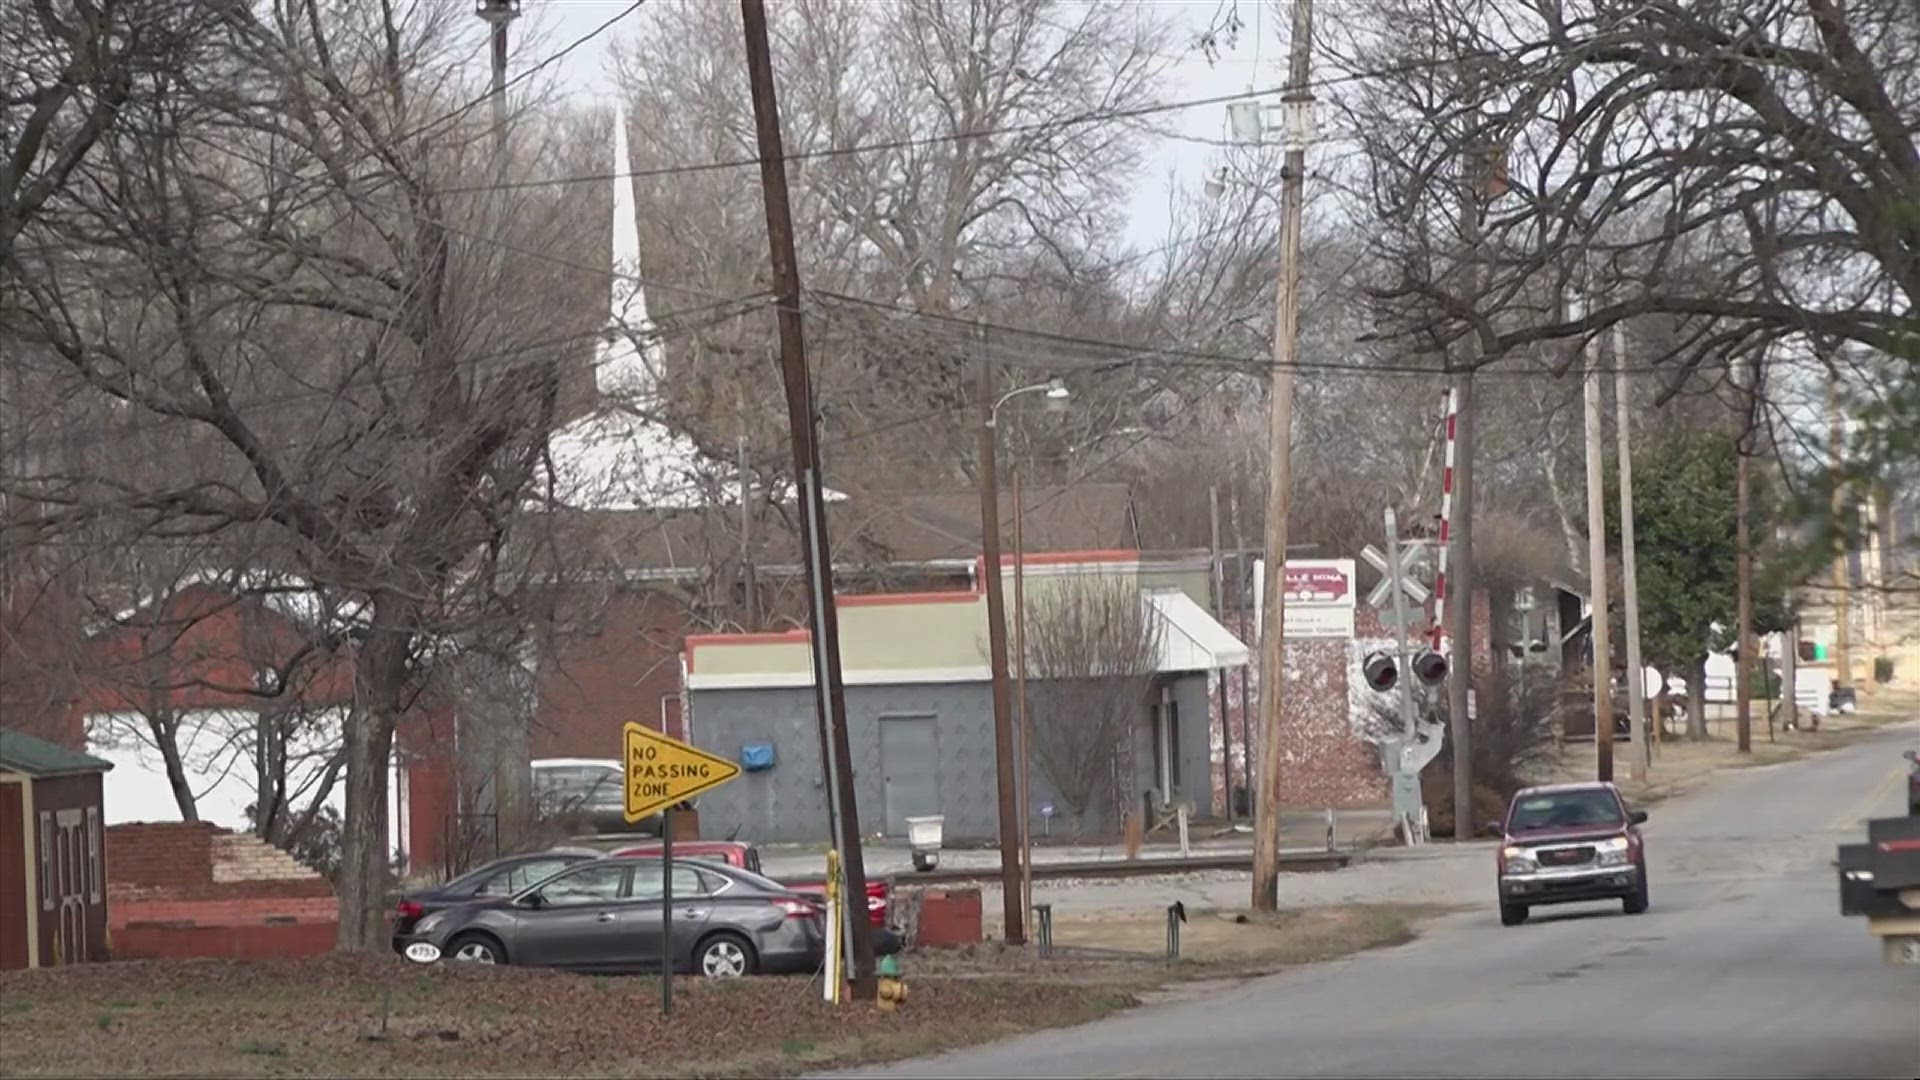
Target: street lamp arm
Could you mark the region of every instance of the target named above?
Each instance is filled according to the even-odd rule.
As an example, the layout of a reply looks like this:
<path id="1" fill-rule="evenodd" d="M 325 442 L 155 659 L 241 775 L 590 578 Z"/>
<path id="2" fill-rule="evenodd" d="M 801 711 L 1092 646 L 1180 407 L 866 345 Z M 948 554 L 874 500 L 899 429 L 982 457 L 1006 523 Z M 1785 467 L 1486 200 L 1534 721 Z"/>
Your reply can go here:
<path id="1" fill-rule="evenodd" d="M 994 428 L 997 423 L 997 414 L 1000 407 L 1012 399 L 1025 394 L 1045 391 L 1050 399 L 1064 399 L 1070 395 L 1061 378 L 1055 378 L 1048 381 L 1019 388 L 1001 395 L 993 404 L 988 412 L 986 423 L 987 428 Z"/>

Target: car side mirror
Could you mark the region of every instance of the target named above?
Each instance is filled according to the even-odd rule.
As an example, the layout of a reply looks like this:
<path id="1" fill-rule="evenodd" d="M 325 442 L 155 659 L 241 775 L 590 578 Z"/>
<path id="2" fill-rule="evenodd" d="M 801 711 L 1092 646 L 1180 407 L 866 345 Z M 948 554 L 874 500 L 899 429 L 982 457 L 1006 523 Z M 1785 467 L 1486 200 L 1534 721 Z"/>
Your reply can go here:
<path id="1" fill-rule="evenodd" d="M 1904 752 L 1903 757 L 1910 762 L 1920 763 L 1920 751 L 1910 749 Z"/>
<path id="2" fill-rule="evenodd" d="M 544 908 L 547 904 L 543 894 L 535 892 L 520 899 L 517 906 L 535 910 Z"/>
<path id="3" fill-rule="evenodd" d="M 1640 810 L 1630 812 L 1629 819 L 1631 824 L 1637 825 L 1646 823 L 1649 819 L 1648 811 Z"/>
<path id="4" fill-rule="evenodd" d="M 1489 834 L 1497 836 L 1504 835 L 1504 823 L 1501 821 L 1490 821 L 1485 826 L 1486 830 Z"/>

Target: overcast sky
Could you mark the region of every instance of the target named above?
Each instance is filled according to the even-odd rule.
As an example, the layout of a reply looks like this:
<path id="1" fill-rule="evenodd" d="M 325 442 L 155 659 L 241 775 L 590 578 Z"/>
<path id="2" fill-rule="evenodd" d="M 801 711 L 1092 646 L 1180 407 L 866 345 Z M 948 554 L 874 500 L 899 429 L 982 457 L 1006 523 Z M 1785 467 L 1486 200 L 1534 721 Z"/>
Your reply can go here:
<path id="1" fill-rule="evenodd" d="M 1191 42 L 1221 7 L 1215 0 L 1143 0 L 1171 14 L 1177 25 L 1169 48 L 1181 57 L 1171 68 L 1159 100 L 1172 101 L 1211 97 L 1247 90 L 1250 85 L 1273 86 L 1284 80 L 1284 42 L 1260 0 L 1240 0 L 1240 15 L 1248 24 L 1235 47 L 1210 66 Z M 1177 139 L 1157 140 L 1147 153 L 1133 200 L 1126 239 L 1136 247 L 1153 247 L 1164 239 L 1169 223 L 1167 211 L 1170 177 L 1190 184 L 1203 175 L 1216 149 L 1208 144 Z M 534 42 L 525 52 L 517 39 L 514 72 L 584 37 L 628 7 L 632 0 L 524 0 L 524 17 L 514 28 Z M 565 57 L 556 67 L 561 84 L 571 93 L 597 96 L 612 92 L 608 47 L 630 31 L 623 28 L 645 17 L 644 7 Z M 1225 106 L 1215 105 L 1184 110 L 1162 117 L 1167 126 L 1190 138 L 1220 140 L 1225 134 Z"/>

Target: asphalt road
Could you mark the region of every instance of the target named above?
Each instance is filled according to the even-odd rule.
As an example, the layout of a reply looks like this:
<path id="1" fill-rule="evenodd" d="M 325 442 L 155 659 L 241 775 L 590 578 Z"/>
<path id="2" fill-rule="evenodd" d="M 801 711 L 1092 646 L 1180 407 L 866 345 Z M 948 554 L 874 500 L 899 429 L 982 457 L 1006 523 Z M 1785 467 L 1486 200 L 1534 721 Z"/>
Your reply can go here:
<path id="1" fill-rule="evenodd" d="M 1223 993 L 1134 1010 L 1104 1022 L 847 1075 L 911 1077 L 1494 1077 L 1920 1077 L 1920 969 L 1885 967 L 1861 920 L 1840 918 L 1831 863 L 1835 843 L 1864 836 L 1864 819 L 1904 812 L 1900 748 L 1920 742 L 1920 727 L 1906 725 L 1855 746 L 1788 765 L 1730 772 L 1691 797 L 1655 806 L 1648 828 L 1653 910 L 1624 917 L 1617 903 L 1544 909 L 1521 928 L 1500 927 L 1492 903 L 1490 854 L 1482 848 L 1458 857 L 1488 859 L 1485 908 L 1438 921 L 1410 945 L 1249 982 Z"/>

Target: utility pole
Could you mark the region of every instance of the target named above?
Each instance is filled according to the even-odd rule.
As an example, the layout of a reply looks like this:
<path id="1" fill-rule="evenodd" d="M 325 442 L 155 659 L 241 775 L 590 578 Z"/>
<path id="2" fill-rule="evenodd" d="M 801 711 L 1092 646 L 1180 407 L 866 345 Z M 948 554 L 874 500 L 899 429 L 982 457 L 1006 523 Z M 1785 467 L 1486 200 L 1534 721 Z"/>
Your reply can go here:
<path id="1" fill-rule="evenodd" d="M 518 846 L 530 822 L 531 740 L 527 723 L 510 721 L 492 741 L 493 795 L 496 834 L 507 844 Z M 504 183 L 508 176 L 507 104 L 506 91 L 510 23 L 521 14 L 521 0 L 479 0 L 475 13 L 489 26 L 491 51 L 490 103 L 492 124 L 491 143 L 495 229 L 499 231 L 506 218 Z M 490 254 L 496 289 L 504 289 L 506 259 L 503 247 Z"/>
<path id="2" fill-rule="evenodd" d="M 980 343 L 978 392 L 979 422 L 979 478 L 983 556 L 983 587 L 986 595 L 992 706 L 994 725 L 1004 936 L 1009 945 L 1025 944 L 1020 865 L 1017 782 L 1014 761 L 1014 732 L 1008 672 L 1007 633 L 1001 582 L 996 452 L 997 434 L 995 416 L 996 396 L 995 369 L 988 352 L 985 326 L 977 330 Z"/>
<path id="3" fill-rule="evenodd" d="M 1752 692 L 1750 672 L 1755 659 L 1755 643 L 1752 631 L 1752 553 L 1748 520 L 1750 501 L 1750 461 L 1746 444 L 1744 433 L 1736 442 L 1736 521 L 1735 534 L 1736 610 L 1737 633 L 1735 653 L 1736 738 L 1738 753 L 1751 753 L 1751 722 Z"/>
<path id="4" fill-rule="evenodd" d="M 1472 745 L 1470 707 L 1473 672 L 1474 553 L 1473 549 L 1475 429 L 1474 380 L 1481 345 L 1476 331 L 1466 334 L 1464 361 L 1453 377 L 1455 462 L 1453 473 L 1453 518 L 1450 525 L 1447 590 L 1456 598 L 1447 609 L 1447 635 L 1453 645 L 1448 684 L 1449 734 L 1452 740 L 1454 833 L 1456 841 L 1467 842 L 1474 836 L 1471 790 Z M 1461 196 L 1461 234 L 1466 252 L 1468 291 L 1477 305 L 1480 275 L 1477 263 L 1485 203 L 1505 181 L 1504 162 L 1497 167 L 1490 145 L 1476 141 L 1469 158 Z M 1476 121 L 1479 77 L 1477 70 L 1468 81 L 1467 94 L 1475 103 Z M 1478 141 L 1482 137 L 1474 130 L 1468 137 Z"/>
<path id="5" fill-rule="evenodd" d="M 1635 781 L 1644 780 L 1651 765 L 1652 748 L 1646 711 L 1646 696 L 1640 634 L 1635 525 L 1632 483 L 1631 410 L 1624 324 L 1616 321 L 1611 332 L 1615 370 L 1615 402 L 1619 483 L 1625 645 L 1632 749 L 1628 775 Z"/>
<path id="6" fill-rule="evenodd" d="M 805 346 L 800 284 L 788 194 L 783 143 L 763 0 L 740 0 L 776 298 L 783 387 L 788 411 L 794 468 L 806 504 L 800 520 L 810 598 L 816 708 L 829 778 L 836 838 L 845 887 L 842 895 L 858 899 L 865 896 L 866 880 L 848 733 L 830 550 L 826 528 L 817 431 Z M 853 997 L 857 1000 L 874 1000 L 877 989 L 869 925 L 855 902 L 856 916 L 846 920 L 853 961 Z"/>
<path id="7" fill-rule="evenodd" d="M 521 0 L 480 0 L 475 13 L 490 26 L 491 60 L 491 100 L 493 153 L 497 176 L 503 178 L 506 166 L 507 126 L 506 80 L 509 38 L 508 26 L 521 15 Z"/>
<path id="8" fill-rule="evenodd" d="M 1836 670 L 1834 686 L 1844 691 L 1852 687 L 1851 649 L 1851 601 L 1850 543 L 1846 523 L 1846 498 L 1843 461 L 1845 430 L 1840 400 L 1838 370 L 1830 370 L 1828 386 L 1829 436 L 1829 475 L 1832 492 L 1832 523 L 1836 548 L 1833 566 L 1833 603 L 1836 623 L 1835 654 Z"/>
<path id="9" fill-rule="evenodd" d="M 1605 531 L 1604 526 L 1604 456 L 1601 386 L 1596 351 L 1589 351 L 1584 384 L 1584 398 L 1589 547 L 1589 575 L 1592 598 L 1593 694 L 1597 752 L 1597 779 L 1604 782 L 1613 780 L 1613 720 L 1610 675 L 1611 656 Z"/>
<path id="10" fill-rule="evenodd" d="M 1221 552 L 1219 490 L 1216 484 L 1209 487 L 1209 521 L 1210 525 L 1209 566 L 1209 581 L 1213 616 L 1224 623 L 1225 596 L 1221 560 Z M 1232 752 L 1233 742 L 1228 709 L 1227 672 L 1222 670 L 1217 673 L 1217 693 L 1222 741 L 1222 775 L 1226 818 L 1230 824 L 1234 821 Z"/>
<path id="11" fill-rule="evenodd" d="M 1279 772 L 1282 765 L 1281 712 L 1284 695 L 1284 599 L 1291 491 L 1291 432 L 1293 412 L 1295 355 L 1298 333 L 1301 220 L 1304 203 L 1305 153 L 1311 137 L 1313 97 L 1309 82 L 1313 0 L 1292 0 L 1289 72 L 1282 100 L 1286 114 L 1287 144 L 1283 177 L 1283 212 L 1270 399 L 1268 504 L 1266 524 L 1265 633 L 1261 642 L 1261 732 L 1251 905 L 1255 911 L 1272 912 L 1278 907 Z"/>
<path id="12" fill-rule="evenodd" d="M 1023 914 L 1032 910 L 1031 845 L 1030 819 L 1031 813 L 1030 785 L 1032 764 L 1031 729 L 1026 696 L 1027 662 L 1025 626 L 1024 579 L 1025 575 L 1024 520 L 1020 475 L 1016 471 L 1012 478 L 1011 497 L 1013 516 L 1014 568 L 1013 654 L 1017 659 L 1015 696 L 1018 727 L 1018 825 L 1020 836 L 1021 903 Z"/>

